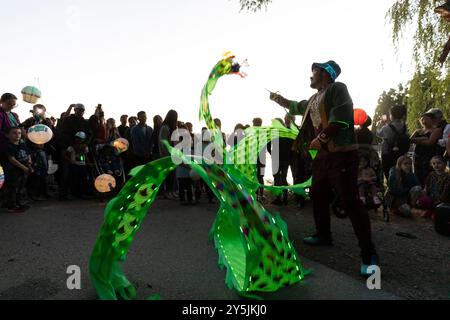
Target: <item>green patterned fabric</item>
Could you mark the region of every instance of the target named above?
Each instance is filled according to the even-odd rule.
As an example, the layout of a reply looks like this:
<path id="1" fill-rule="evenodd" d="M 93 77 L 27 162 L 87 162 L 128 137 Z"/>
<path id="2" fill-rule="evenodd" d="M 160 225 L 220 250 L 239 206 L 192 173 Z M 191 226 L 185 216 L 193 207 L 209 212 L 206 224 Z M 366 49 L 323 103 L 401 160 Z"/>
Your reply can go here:
<path id="1" fill-rule="evenodd" d="M 271 215 L 255 198 L 254 192 L 259 186 L 256 179 L 256 164 L 251 164 L 250 153 L 264 148 L 264 140 L 255 137 L 266 137 L 269 142 L 275 135 L 295 139 L 297 132 L 275 123 L 272 128 L 252 128 L 246 132 L 246 137 L 226 155 L 226 164 L 220 165 L 207 163 L 202 157 L 186 156 L 180 150 L 172 148 L 165 140 L 164 142 L 171 155 L 132 170 L 130 179 L 115 198 L 109 202 L 105 210 L 105 219 L 90 259 L 90 269 L 91 279 L 100 299 L 136 299 L 136 290 L 124 275 L 120 265 L 126 259 L 127 253 L 161 186 L 169 173 L 175 169 L 180 162 L 189 165 L 208 185 L 220 201 L 220 207 L 215 221 L 210 232 L 219 256 L 219 266 L 227 269 L 225 282 L 227 286 L 242 295 L 250 297 L 252 292 L 271 292 L 303 280 L 307 272 L 303 269 L 297 253 L 289 239 L 286 225 L 279 215 Z M 219 62 L 214 68 L 202 92 L 200 116 L 212 131 L 213 141 L 217 147 L 224 147 L 220 131 L 215 127 L 209 108 L 208 98 L 215 86 L 218 79 L 223 75 L 239 71 L 239 65 L 233 62 L 233 56 Z M 289 187 L 265 187 L 274 191 L 288 189 L 306 196 L 305 189 L 311 185 L 309 180 L 303 184 Z M 234 164 L 232 160 L 235 155 L 243 155 L 240 164 Z"/>

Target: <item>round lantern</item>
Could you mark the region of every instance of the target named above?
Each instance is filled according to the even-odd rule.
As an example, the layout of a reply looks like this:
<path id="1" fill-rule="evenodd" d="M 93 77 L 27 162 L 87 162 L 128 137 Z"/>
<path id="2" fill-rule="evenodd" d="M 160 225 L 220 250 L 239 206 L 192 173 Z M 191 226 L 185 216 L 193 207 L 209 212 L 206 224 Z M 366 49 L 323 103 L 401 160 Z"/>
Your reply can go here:
<path id="1" fill-rule="evenodd" d="M 190 177 L 193 181 L 197 181 L 200 180 L 201 177 L 200 176 L 194 169 L 191 169 L 190 172 Z"/>
<path id="2" fill-rule="evenodd" d="M 38 124 L 29 128 L 27 134 L 30 141 L 36 144 L 44 144 L 48 142 L 52 139 L 53 135 L 53 133 L 51 129 L 47 126 L 42 124 Z"/>
<path id="3" fill-rule="evenodd" d="M 98 176 L 95 182 L 95 188 L 101 193 L 107 193 L 113 191 L 113 190 L 116 186 L 116 181 L 114 177 L 110 175 L 106 174 L 105 174 Z"/>
<path id="4" fill-rule="evenodd" d="M 5 179 L 3 168 L 0 165 L 0 189 L 1 189 L 4 183 Z"/>
<path id="5" fill-rule="evenodd" d="M 360 109 L 354 109 L 354 125 L 357 126 L 361 126 L 367 121 L 368 117 L 367 113 L 364 110 Z"/>
<path id="6" fill-rule="evenodd" d="M 113 145 L 117 152 L 118 153 L 120 154 L 127 151 L 129 147 L 129 141 L 123 138 L 119 138 L 113 142 Z"/>
<path id="7" fill-rule="evenodd" d="M 26 102 L 31 103 L 36 103 L 39 98 L 41 98 L 41 91 L 37 88 L 32 86 L 28 86 L 24 88 L 23 88 L 21 92 L 23 96 L 23 100 Z"/>

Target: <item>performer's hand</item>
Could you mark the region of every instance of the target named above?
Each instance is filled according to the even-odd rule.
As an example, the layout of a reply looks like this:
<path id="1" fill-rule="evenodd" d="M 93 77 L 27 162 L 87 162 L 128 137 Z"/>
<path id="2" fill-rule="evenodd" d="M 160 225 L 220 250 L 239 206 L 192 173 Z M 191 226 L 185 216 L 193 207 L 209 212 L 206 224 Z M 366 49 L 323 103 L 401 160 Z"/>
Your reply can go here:
<path id="1" fill-rule="evenodd" d="M 315 139 L 314 138 L 310 144 L 309 148 L 312 149 L 317 150 L 321 150 L 322 146 L 320 140 L 316 138 Z"/>
<path id="2" fill-rule="evenodd" d="M 270 100 L 274 101 L 278 103 L 279 103 L 282 97 L 282 96 L 277 93 L 275 93 L 271 92 L 270 95 Z"/>

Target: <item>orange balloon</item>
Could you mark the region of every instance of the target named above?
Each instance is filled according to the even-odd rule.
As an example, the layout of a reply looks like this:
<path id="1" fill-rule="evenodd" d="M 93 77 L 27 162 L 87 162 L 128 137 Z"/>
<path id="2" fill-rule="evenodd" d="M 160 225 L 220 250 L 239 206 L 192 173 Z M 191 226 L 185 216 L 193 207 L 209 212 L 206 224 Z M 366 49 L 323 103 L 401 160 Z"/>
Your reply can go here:
<path id="1" fill-rule="evenodd" d="M 367 121 L 368 117 L 367 113 L 364 110 L 360 109 L 354 109 L 354 125 L 357 125 L 361 126 Z"/>

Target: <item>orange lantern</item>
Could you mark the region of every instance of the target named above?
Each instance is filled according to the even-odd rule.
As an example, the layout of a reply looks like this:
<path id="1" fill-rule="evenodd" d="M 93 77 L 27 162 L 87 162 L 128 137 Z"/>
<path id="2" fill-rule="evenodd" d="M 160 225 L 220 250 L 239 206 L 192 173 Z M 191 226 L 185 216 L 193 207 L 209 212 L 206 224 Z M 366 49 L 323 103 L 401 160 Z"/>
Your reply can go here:
<path id="1" fill-rule="evenodd" d="M 106 174 L 105 174 L 98 176 L 95 181 L 95 188 L 101 193 L 107 193 L 113 191 L 113 190 L 116 186 L 116 181 L 114 177 L 110 175 Z"/>
<path id="2" fill-rule="evenodd" d="M 360 109 L 354 109 L 354 125 L 357 126 L 361 126 L 367 121 L 368 117 L 367 113 L 364 110 Z"/>
<path id="3" fill-rule="evenodd" d="M 116 150 L 118 154 L 120 154 L 127 151 L 129 147 L 129 141 L 123 138 L 119 138 L 113 142 L 113 145 Z"/>

